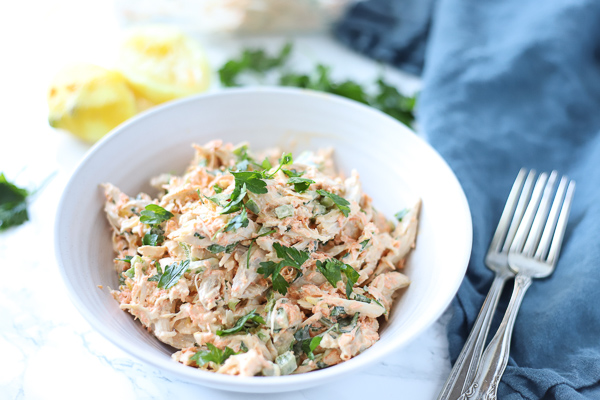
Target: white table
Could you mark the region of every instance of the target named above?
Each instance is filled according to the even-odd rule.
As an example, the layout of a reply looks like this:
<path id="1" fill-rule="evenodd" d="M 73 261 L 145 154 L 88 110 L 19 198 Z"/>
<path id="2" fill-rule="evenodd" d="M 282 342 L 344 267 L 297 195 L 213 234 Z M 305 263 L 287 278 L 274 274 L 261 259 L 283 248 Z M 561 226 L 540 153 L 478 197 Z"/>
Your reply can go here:
<path id="1" fill-rule="evenodd" d="M 3 61 L 0 65 L 1 111 L 0 169 L 11 179 L 22 170 L 16 182 L 27 185 L 39 183 L 54 170 L 58 173 L 30 207 L 30 222 L 0 234 L 0 399 L 131 399 L 136 398 L 169 399 L 189 398 L 200 399 L 298 399 L 357 398 L 434 399 L 450 369 L 445 332 L 447 314 L 407 347 L 391 354 L 379 364 L 355 375 L 346 377 L 334 383 L 304 391 L 270 395 L 246 395 L 219 391 L 167 379 L 157 370 L 131 358 L 91 329 L 71 304 L 58 272 L 53 250 L 53 233 L 54 215 L 61 192 L 72 171 L 90 147 L 63 132 L 55 131 L 48 126 L 45 96 L 49 80 L 59 68 L 69 62 L 84 61 L 110 66 L 114 58 L 119 27 L 111 2 L 103 1 L 60 0 L 56 2 L 10 2 L 0 14 L 0 33 L 3 43 Z M 332 65 L 334 77 L 370 82 L 382 71 L 381 66 L 344 48 L 324 34 L 295 38 L 296 48 L 294 62 L 299 71 L 309 70 L 317 61 Z M 284 39 L 255 38 L 240 40 L 224 39 L 205 43 L 213 66 L 218 66 L 246 44 L 278 49 Z M 405 91 L 415 91 L 420 85 L 416 78 L 388 69 L 386 77 Z"/>

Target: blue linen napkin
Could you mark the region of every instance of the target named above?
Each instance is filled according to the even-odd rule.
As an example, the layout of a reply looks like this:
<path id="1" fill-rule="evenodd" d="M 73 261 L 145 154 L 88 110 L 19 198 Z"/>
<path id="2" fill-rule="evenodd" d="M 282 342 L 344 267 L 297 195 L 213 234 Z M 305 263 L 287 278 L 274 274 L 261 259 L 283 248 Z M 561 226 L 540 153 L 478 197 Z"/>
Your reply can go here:
<path id="1" fill-rule="evenodd" d="M 483 264 L 483 259 L 513 181 L 521 167 L 534 168 L 541 172 L 556 169 L 578 181 L 574 202 L 563 247 L 555 273 L 550 278 L 535 281 L 527 293 L 516 321 L 509 364 L 499 387 L 499 399 L 600 399 L 600 0 L 438 0 L 434 8 L 423 73 L 424 88 L 419 99 L 418 112 L 420 124 L 432 144 L 447 161 L 460 180 L 470 204 L 474 227 L 473 251 L 466 277 L 453 303 L 453 316 L 448 328 L 451 359 L 456 360 L 490 286 L 493 275 Z M 381 12 L 411 12 L 397 5 L 413 6 L 412 2 L 379 0 L 371 5 Z M 352 13 L 352 18 L 343 22 L 341 26 L 361 18 Z M 337 34 L 349 39 L 342 28 Z M 393 8 L 383 8 L 386 3 L 395 3 Z M 390 36 L 401 30 L 389 29 Z M 388 43 L 400 43 L 389 37 Z M 386 51 L 395 52 L 393 45 Z"/>

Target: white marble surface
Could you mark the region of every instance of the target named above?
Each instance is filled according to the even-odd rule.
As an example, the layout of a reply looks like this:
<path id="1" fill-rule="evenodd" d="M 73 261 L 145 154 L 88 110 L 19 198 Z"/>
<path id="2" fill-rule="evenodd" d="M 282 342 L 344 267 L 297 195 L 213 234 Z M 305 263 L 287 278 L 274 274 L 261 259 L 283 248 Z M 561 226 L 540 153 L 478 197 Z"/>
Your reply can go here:
<path id="1" fill-rule="evenodd" d="M 419 400 L 434 399 L 450 369 L 445 332 L 446 315 L 407 347 L 392 353 L 379 364 L 356 375 L 346 377 L 332 384 L 298 392 L 270 395 L 248 395 L 224 392 L 171 380 L 157 370 L 131 358 L 91 329 L 71 304 L 59 275 L 53 252 L 53 231 L 54 215 L 60 194 L 73 169 L 89 147 L 64 133 L 52 130 L 46 123 L 45 95 L 48 82 L 54 72 L 67 62 L 88 61 L 109 67 L 113 59 L 119 28 L 110 2 L 61 0 L 54 2 L 11 2 L 0 15 L 0 34 L 3 39 L 3 61 L 0 66 L 2 125 L 0 132 L 0 169 L 23 185 L 34 185 L 56 170 L 56 176 L 30 206 L 30 222 L 0 234 L 0 399 L 174 399 L 188 397 L 202 399 L 263 399 L 390 398 Z M 381 72 L 381 66 L 346 50 L 326 36 L 296 37 L 297 48 L 295 62 L 300 71 L 318 62 L 333 65 L 335 76 L 370 81 Z M 241 46 L 248 43 L 277 48 L 283 39 L 254 38 L 241 41 L 230 40 L 206 43 L 214 65 L 218 65 Z M 420 85 L 417 79 L 393 71 L 386 71 L 387 77 L 406 91 L 415 90 Z"/>

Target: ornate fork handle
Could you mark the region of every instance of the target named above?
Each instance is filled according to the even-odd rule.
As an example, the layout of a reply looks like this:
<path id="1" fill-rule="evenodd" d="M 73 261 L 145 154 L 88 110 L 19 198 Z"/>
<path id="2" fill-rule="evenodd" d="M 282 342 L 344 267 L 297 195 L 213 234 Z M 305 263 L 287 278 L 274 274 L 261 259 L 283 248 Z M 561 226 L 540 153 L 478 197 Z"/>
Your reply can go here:
<path id="1" fill-rule="evenodd" d="M 496 309 L 498 301 L 505 283 L 512 275 L 505 272 L 497 274 L 486 297 L 481 310 L 473 326 L 470 334 L 437 400 L 455 400 L 461 395 L 462 391 L 468 387 L 472 381 L 482 354 L 485 343 L 494 313 Z"/>
<path id="2" fill-rule="evenodd" d="M 530 276 L 521 274 L 517 274 L 511 299 L 505 315 L 497 332 L 486 349 L 482 357 L 473 382 L 469 388 L 460 396 L 459 400 L 492 400 L 496 399 L 498 384 L 506 367 L 509 356 L 511 338 L 515 320 L 523 298 L 532 281 Z"/>

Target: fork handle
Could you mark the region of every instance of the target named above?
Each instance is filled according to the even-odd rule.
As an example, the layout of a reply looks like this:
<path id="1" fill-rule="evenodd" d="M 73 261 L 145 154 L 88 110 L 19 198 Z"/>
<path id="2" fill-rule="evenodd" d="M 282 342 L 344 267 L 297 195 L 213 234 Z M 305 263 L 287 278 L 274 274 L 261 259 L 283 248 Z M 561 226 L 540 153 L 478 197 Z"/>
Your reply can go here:
<path id="1" fill-rule="evenodd" d="M 497 399 L 497 393 L 498 385 L 508 362 L 509 356 L 511 337 L 516 317 L 524 296 L 532 281 L 531 277 L 525 275 L 517 274 L 515 278 L 514 288 L 508 308 L 497 332 L 486 349 L 478 366 L 476 375 L 469 389 L 463 393 L 459 400 L 492 400 Z"/>
<path id="2" fill-rule="evenodd" d="M 492 319 L 505 283 L 513 275 L 501 272 L 496 274 L 479 314 L 473 326 L 470 334 L 454 365 L 448 378 L 443 388 L 438 397 L 438 400 L 455 400 L 459 398 L 461 394 L 471 383 L 476 371 L 477 366 L 481 357 Z"/>

